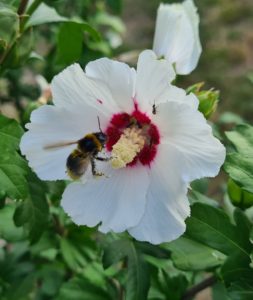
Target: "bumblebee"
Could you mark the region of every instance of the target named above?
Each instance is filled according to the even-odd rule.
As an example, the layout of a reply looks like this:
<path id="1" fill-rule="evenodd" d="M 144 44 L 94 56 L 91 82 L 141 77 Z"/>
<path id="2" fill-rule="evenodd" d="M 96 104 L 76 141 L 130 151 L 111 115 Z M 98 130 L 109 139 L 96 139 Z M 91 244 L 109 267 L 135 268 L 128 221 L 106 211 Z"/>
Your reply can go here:
<path id="1" fill-rule="evenodd" d="M 73 144 L 77 144 L 77 148 L 68 156 L 66 163 L 67 172 L 70 177 L 75 180 L 80 178 L 86 171 L 90 163 L 93 176 L 102 176 L 102 173 L 97 172 L 95 160 L 104 161 L 108 161 L 109 158 L 98 157 L 98 153 L 102 151 L 106 143 L 107 137 L 102 131 L 99 132 L 91 133 L 86 135 L 82 138 L 74 142 L 61 143 L 57 144 L 51 145 L 46 146 L 45 149 L 49 149 L 67 146 Z"/>

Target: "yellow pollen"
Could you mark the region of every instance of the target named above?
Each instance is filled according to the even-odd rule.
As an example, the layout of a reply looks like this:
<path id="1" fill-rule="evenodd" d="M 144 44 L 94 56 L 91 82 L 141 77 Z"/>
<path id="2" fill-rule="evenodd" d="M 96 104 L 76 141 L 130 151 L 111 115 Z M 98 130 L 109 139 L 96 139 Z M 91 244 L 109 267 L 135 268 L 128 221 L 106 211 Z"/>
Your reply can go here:
<path id="1" fill-rule="evenodd" d="M 127 164 L 132 162 L 136 156 L 142 149 L 145 143 L 145 139 L 143 135 L 142 134 L 142 130 L 138 128 L 132 127 L 133 128 L 129 128 L 125 129 L 123 133 L 117 143 L 113 145 L 111 155 L 111 163 L 112 167 L 116 169 L 125 167 Z"/>

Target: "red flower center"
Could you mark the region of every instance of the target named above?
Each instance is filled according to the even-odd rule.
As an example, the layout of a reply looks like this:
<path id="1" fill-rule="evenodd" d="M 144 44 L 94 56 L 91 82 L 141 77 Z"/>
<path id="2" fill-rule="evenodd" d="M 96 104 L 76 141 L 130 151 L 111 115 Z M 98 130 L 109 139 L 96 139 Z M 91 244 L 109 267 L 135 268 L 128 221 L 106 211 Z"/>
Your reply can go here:
<path id="1" fill-rule="evenodd" d="M 142 134 L 145 139 L 145 144 L 141 150 L 136 156 L 132 162 L 127 165 L 129 166 L 133 166 L 139 161 L 142 165 L 146 165 L 150 166 L 150 164 L 154 159 L 156 155 L 157 151 L 157 147 L 160 141 L 160 135 L 156 125 L 152 124 L 151 120 L 146 114 L 141 112 L 136 105 L 134 111 L 130 114 L 126 113 L 122 113 L 114 114 L 111 119 L 110 123 L 105 132 L 107 136 L 106 150 L 112 151 L 113 147 L 118 141 L 126 128 L 137 128 L 142 130 Z"/>

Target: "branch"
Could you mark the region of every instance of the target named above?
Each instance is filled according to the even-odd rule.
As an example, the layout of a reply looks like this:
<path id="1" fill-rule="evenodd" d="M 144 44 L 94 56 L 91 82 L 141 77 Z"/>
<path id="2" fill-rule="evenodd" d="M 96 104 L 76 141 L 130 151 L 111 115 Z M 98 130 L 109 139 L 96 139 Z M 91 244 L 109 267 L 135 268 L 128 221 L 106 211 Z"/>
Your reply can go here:
<path id="1" fill-rule="evenodd" d="M 192 298 L 199 292 L 207 288 L 208 287 L 213 285 L 217 281 L 216 277 L 212 276 L 204 280 L 198 284 L 194 286 L 185 292 L 186 293 L 182 296 L 182 300 L 188 300 Z"/>
<path id="2" fill-rule="evenodd" d="M 22 16 L 24 13 L 26 9 L 28 2 L 28 0 L 21 0 L 19 7 L 17 12 L 19 16 Z"/>

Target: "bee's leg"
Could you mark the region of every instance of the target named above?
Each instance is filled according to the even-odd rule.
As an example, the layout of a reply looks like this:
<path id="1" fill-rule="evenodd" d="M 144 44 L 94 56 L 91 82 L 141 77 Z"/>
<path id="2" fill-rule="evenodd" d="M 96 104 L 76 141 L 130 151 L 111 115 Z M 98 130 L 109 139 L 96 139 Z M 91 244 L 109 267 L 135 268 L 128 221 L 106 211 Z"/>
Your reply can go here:
<path id="1" fill-rule="evenodd" d="M 90 159 L 92 171 L 93 176 L 96 176 L 94 177 L 98 176 L 102 176 L 105 174 L 98 172 L 97 173 L 95 161 L 93 157 L 90 158 Z"/>
<path id="2" fill-rule="evenodd" d="M 109 157 L 105 158 L 107 157 L 100 157 L 94 156 L 95 159 L 101 161 L 108 161 L 112 159 Z"/>

